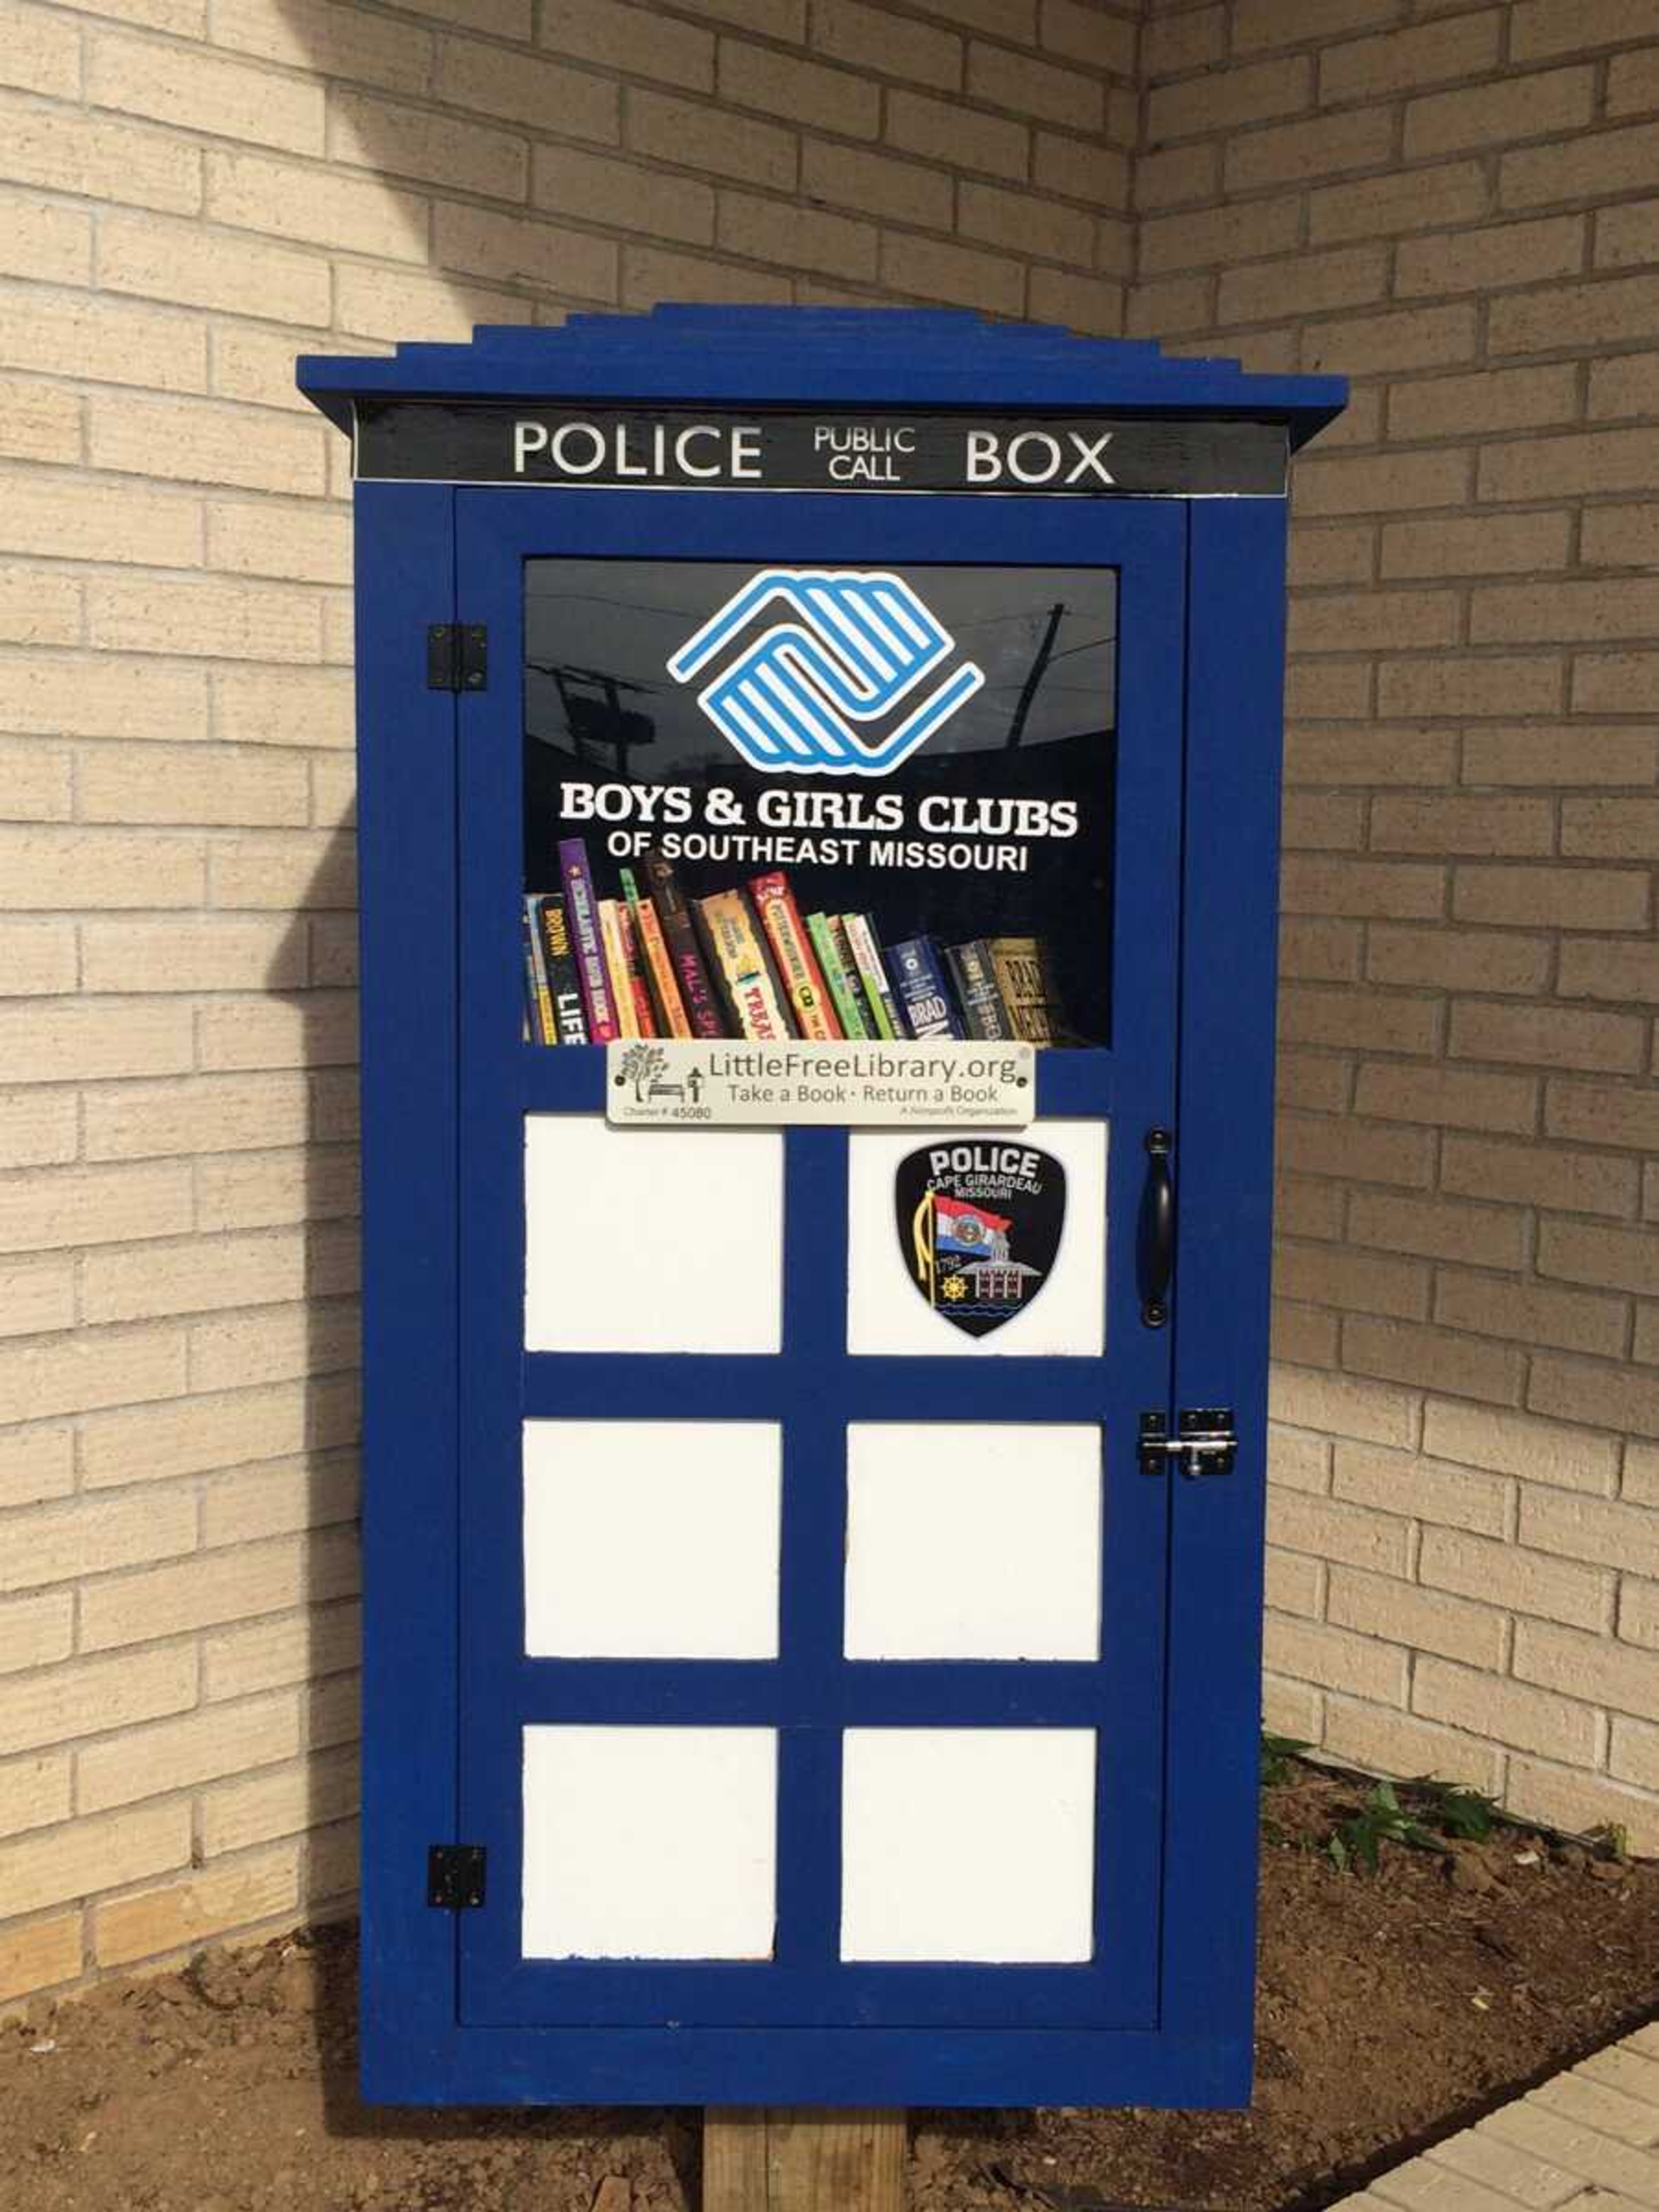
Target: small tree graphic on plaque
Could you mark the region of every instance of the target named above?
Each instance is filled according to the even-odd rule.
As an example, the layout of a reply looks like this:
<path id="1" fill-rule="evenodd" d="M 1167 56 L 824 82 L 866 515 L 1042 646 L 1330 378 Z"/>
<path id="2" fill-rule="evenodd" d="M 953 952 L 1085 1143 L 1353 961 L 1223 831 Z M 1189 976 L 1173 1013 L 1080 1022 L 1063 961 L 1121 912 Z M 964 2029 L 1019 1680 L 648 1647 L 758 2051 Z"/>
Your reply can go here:
<path id="1" fill-rule="evenodd" d="M 647 1103 L 651 1086 L 666 1066 L 666 1054 L 659 1048 L 643 1043 L 634 1043 L 623 1055 L 615 1080 L 618 1086 L 631 1082 L 637 1104 L 643 1106 Z"/>

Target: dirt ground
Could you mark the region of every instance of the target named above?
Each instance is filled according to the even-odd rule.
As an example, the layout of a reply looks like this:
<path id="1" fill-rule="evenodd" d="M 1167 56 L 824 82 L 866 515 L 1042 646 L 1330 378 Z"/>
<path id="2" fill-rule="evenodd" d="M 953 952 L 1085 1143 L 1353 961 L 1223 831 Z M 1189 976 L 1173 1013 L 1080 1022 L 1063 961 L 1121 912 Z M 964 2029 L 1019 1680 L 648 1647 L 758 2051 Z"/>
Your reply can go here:
<path id="1" fill-rule="evenodd" d="M 1334 1822 L 1357 1807 L 1359 1786 L 1297 1768 L 1267 1797 L 1272 1840 L 1264 1852 L 1257 2099 L 1249 2114 L 1058 2112 L 913 2115 L 909 2192 L 914 2212 L 1101 2212 L 1121 2205 L 1206 2212 L 1317 2212 L 1363 2179 L 1650 2014 L 1659 1999 L 1659 1863 L 1627 1868 L 1510 1829 L 1446 1854 L 1384 1845 L 1379 1872 L 1340 1874 L 1319 1846 Z M 11 2212 L 696 2212 L 699 2114 L 690 2111 L 446 2114 L 388 2112 L 361 2106 L 354 2086 L 355 1946 L 350 1930 L 335 1928 L 234 1954 L 206 1951 L 181 1972 L 116 1984 L 0 2025 L 0 2206 Z"/>

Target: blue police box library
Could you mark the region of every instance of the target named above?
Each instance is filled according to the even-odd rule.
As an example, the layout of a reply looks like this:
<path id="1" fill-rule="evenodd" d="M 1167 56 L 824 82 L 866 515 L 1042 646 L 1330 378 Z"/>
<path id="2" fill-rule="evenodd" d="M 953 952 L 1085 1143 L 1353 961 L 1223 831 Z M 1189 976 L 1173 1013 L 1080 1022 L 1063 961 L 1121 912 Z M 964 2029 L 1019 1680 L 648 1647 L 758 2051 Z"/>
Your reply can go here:
<path id="1" fill-rule="evenodd" d="M 1341 408 L 1344 386 L 946 312 L 667 307 L 351 359 L 302 359 L 301 387 L 353 441 L 356 513 L 366 1315 L 364 2086 L 387 2102 L 1228 2105 L 1249 2095 L 1280 705 L 1288 459 Z"/>

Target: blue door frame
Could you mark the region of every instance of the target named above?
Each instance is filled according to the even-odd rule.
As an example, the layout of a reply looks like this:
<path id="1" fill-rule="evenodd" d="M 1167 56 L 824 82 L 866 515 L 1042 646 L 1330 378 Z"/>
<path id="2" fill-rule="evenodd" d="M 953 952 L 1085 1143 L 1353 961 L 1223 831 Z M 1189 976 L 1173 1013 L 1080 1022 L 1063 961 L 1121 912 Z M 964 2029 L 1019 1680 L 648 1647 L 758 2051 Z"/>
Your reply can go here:
<path id="1" fill-rule="evenodd" d="M 1177 503 L 1099 505 L 1078 516 L 1040 502 L 668 494 L 621 498 L 465 489 L 458 496 L 457 559 L 470 614 L 489 627 L 494 680 L 460 708 L 462 1482 L 462 1822 L 502 1872 L 491 1902 L 462 1922 L 462 2018 L 483 2021 L 1010 2027 L 1030 2017 L 1085 2027 L 1152 2026 L 1155 2019 L 1167 1486 L 1139 1476 L 1131 1446 L 1139 1407 L 1167 1406 L 1170 1335 L 1139 1326 L 1134 1256 L 1144 1129 L 1173 1115 L 1185 509 Z M 793 1129 L 786 1134 L 784 1320 L 781 1352 L 764 1358 L 525 1355 L 522 1350 L 524 1221 L 518 1154 L 526 1111 L 604 1111 L 603 1054 L 519 1044 L 524 561 L 556 554 L 898 567 L 931 561 L 1110 567 L 1119 574 L 1118 818 L 1136 827 L 1119 845 L 1112 1049 L 1042 1055 L 1038 1113 L 1109 1117 L 1107 1354 L 1102 1358 L 881 1358 L 846 1353 L 847 1133 Z M 771 1418 L 784 1437 L 781 1649 L 775 1662 L 529 1661 L 523 1655 L 519 1431 L 526 1413 L 599 1419 L 624 1411 L 633 1418 Z M 847 1662 L 841 1659 L 845 1430 L 849 1419 L 1086 1421 L 1103 1426 L 1106 1481 L 1103 1654 L 1091 1663 Z M 765 1964 L 522 1960 L 517 1921 L 520 1730 L 530 1721 L 641 1723 L 670 1717 L 690 1723 L 763 1724 L 780 1729 L 778 1948 Z M 1098 1729 L 1095 1957 L 1065 1967 L 846 1966 L 837 1960 L 840 1731 L 848 1725 L 1015 1723 Z"/>
<path id="2" fill-rule="evenodd" d="M 368 1650 L 364 2075 L 371 2096 L 424 2102 L 1231 2103 L 1249 2094 L 1249 2057 L 1283 504 L 1279 499 L 1041 503 L 684 495 L 492 492 L 371 483 L 358 488 L 366 1148 L 368 1563 L 375 1612 Z M 1101 1667 L 848 1666 L 839 1659 L 839 1437 L 791 1438 L 784 1569 L 785 1642 L 777 1663 L 527 1662 L 519 1654 L 517 1424 L 524 1413 L 614 1411 L 614 1363 L 518 1352 L 521 1248 L 516 1131 L 525 1111 L 599 1110 L 599 1054 L 517 1046 L 520 565 L 527 552 L 781 558 L 1098 562 L 1121 571 L 1120 818 L 1166 794 L 1120 842 L 1113 1050 L 1043 1055 L 1039 1111 L 1111 1115 L 1110 1321 L 1107 1359 L 949 1364 L 806 1353 L 842 1309 L 812 1309 L 806 1277 L 843 1282 L 844 1137 L 790 1133 L 785 1351 L 775 1361 L 628 1360 L 664 1413 L 788 1409 L 831 1360 L 846 1408 L 868 1416 L 1100 1419 L 1108 1426 L 1108 1554 L 1145 1565 L 1108 1589 Z M 848 1969 L 834 1965 L 834 1730 L 846 1722 L 993 1721 L 1100 1726 L 1109 1856 L 1101 1861 L 1097 1967 Z M 568 1966 L 516 1960 L 518 1731 L 527 1718 L 666 1717 L 775 1720 L 783 1729 L 779 1961 L 762 1968 Z M 1153 1338 L 1130 1312 L 1141 1128 L 1174 1119 L 1180 1196 L 1173 1324 Z M 1204 1482 L 1132 1474 L 1135 1412 L 1219 1400 L 1234 1406 L 1241 1447 L 1233 1475 Z M 492 688 L 461 702 L 423 688 L 418 645 L 427 622 L 457 618 L 491 624 Z M 424 1905 L 425 1846 L 457 1837 L 490 1844 L 491 1897 L 482 1912 L 448 1916 Z M 466 1182 L 486 1152 L 500 1172 Z"/>

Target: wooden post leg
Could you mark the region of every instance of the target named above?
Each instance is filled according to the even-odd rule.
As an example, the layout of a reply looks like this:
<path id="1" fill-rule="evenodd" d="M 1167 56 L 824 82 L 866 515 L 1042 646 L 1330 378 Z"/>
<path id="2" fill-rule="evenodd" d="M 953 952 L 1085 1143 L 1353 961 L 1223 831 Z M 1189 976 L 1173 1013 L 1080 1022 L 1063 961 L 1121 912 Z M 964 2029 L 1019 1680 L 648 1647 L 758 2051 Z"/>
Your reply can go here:
<path id="1" fill-rule="evenodd" d="M 705 2114 L 702 2152 L 703 2212 L 903 2212 L 906 2133 L 903 2112 L 862 2110 L 827 2112 L 814 2108 L 708 2108 Z"/>
<path id="2" fill-rule="evenodd" d="M 768 2109 L 707 2107 L 704 2113 L 702 2159 L 702 2212 L 767 2212 L 769 2192 L 767 2169 Z"/>

